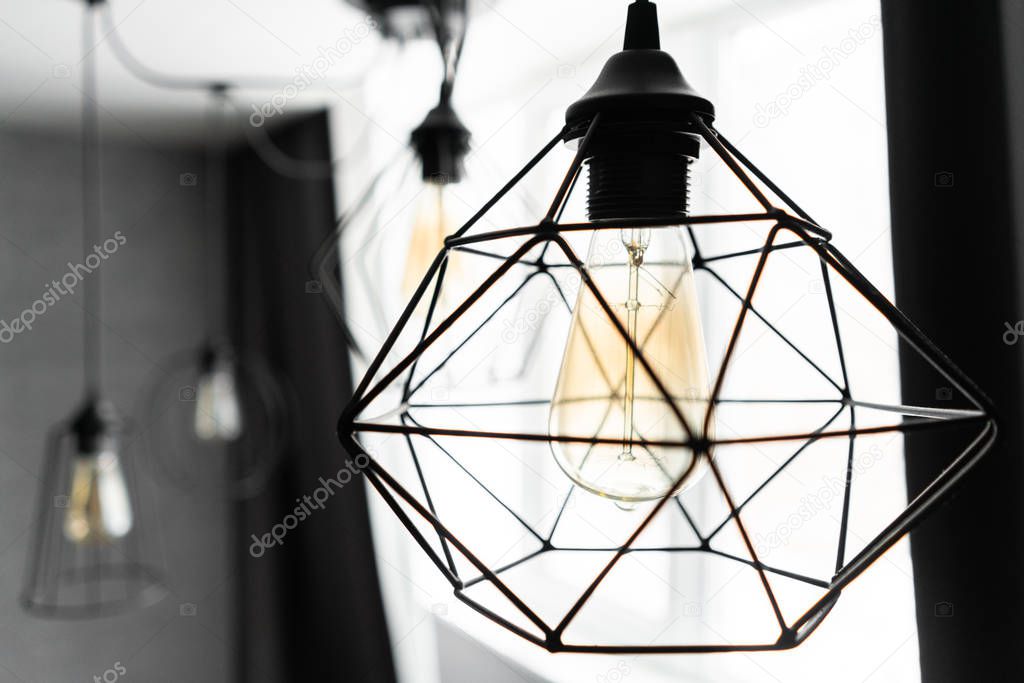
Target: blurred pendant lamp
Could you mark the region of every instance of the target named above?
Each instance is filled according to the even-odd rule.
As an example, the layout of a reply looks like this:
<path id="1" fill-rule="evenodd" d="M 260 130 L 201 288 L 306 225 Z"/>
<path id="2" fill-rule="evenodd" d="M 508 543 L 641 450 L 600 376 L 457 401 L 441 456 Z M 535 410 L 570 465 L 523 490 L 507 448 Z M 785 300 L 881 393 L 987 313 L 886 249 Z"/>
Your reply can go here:
<path id="1" fill-rule="evenodd" d="M 449 235 L 470 216 L 476 205 L 500 185 L 500 176 L 484 155 L 471 148 L 470 133 L 453 108 L 452 99 L 466 35 L 468 21 L 466 0 L 424 0 L 420 5 L 430 19 L 442 60 L 443 75 L 438 102 L 416 126 L 398 157 L 385 164 L 341 216 L 336 229 L 314 256 L 311 266 L 312 274 L 342 326 L 347 342 L 357 360 L 366 360 L 365 350 L 380 343 Z M 500 207 L 506 221 L 523 221 L 530 213 L 528 203 L 520 197 L 520 202 Z M 454 261 L 449 264 L 451 280 L 474 277 Z"/>
<path id="2" fill-rule="evenodd" d="M 151 384 L 145 404 L 147 454 L 158 475 L 184 491 L 206 497 L 249 498 L 262 491 L 283 450 L 288 431 L 289 414 L 288 403 L 281 382 L 259 356 L 238 352 L 229 340 L 228 326 L 240 309 L 220 293 L 233 291 L 224 267 L 229 247 L 219 236 L 226 233 L 226 156 L 223 138 L 228 94 L 226 85 L 213 84 L 206 116 L 205 173 L 200 182 L 203 189 L 204 315 L 206 340 L 197 348 L 177 354 L 164 363 Z"/>
<path id="3" fill-rule="evenodd" d="M 81 408 L 70 418 L 53 429 L 49 437 L 44 474 L 39 497 L 39 512 L 22 600 L 24 608 L 36 616 L 56 618 L 89 618 L 115 614 L 153 604 L 166 594 L 154 563 L 149 562 L 151 542 L 140 507 L 132 463 L 127 459 L 122 439 L 125 427 L 114 406 L 102 396 L 101 305 L 101 270 L 88 275 L 93 281 L 84 283 L 84 326 L 83 349 L 85 393 Z M 84 14 L 82 77 L 82 109 L 83 263 L 88 265 L 99 257 L 92 251 L 103 244 L 98 104 L 94 42 L 93 2 L 89 2 Z"/>
<path id="4" fill-rule="evenodd" d="M 713 127 L 715 108 L 686 82 L 672 57 L 661 49 L 655 4 L 637 0 L 629 5 L 623 49 L 608 60 L 593 87 L 566 111 L 566 126 L 464 226 L 448 237 L 366 371 L 339 423 L 339 439 L 371 483 L 466 605 L 513 633 L 552 652 L 644 654 L 779 650 L 798 646 L 816 629 L 848 585 L 943 500 L 992 445 L 996 431 L 991 406 L 980 390 L 832 245 L 830 235 Z M 454 364 L 473 372 L 463 350 L 480 338 L 508 353 L 531 344 L 530 335 L 503 340 L 493 318 L 510 297 L 530 295 L 516 284 L 552 271 L 572 276 L 553 279 L 565 324 L 561 338 L 530 356 L 542 383 L 494 382 L 476 399 L 453 404 L 434 393 L 438 367 Z M 858 371 L 877 374 L 877 363 L 854 364 L 850 332 L 837 311 L 855 310 L 899 336 L 907 347 L 900 362 L 925 362 L 958 395 L 954 404 L 918 405 L 858 393 Z M 926 432 L 946 467 L 936 479 L 906 500 L 881 501 L 859 466 L 858 454 L 876 439 L 914 438 Z M 489 228 L 488 212 L 562 142 L 577 149 L 545 215 L 528 224 Z M 636 567 L 672 566 L 671 580 L 725 575 L 738 597 L 699 606 L 696 616 L 667 598 L 657 604 L 669 626 L 639 615 L 652 571 Z M 824 279 L 812 336 L 764 313 L 773 292 L 793 296 L 784 268 L 794 260 Z M 692 215 L 689 194 L 690 169 L 704 152 L 725 165 L 747 205 L 729 213 Z M 835 524 L 807 524 L 794 555 L 754 540 L 782 528 L 822 478 L 841 482 Z M 448 309 L 438 308 L 453 255 L 487 261 L 488 275 L 454 293 Z M 562 222 L 569 198 L 582 174 L 588 175 L 586 221 Z M 768 350 L 756 368 L 740 364 L 752 336 Z M 821 395 L 793 395 L 790 385 L 807 377 Z M 793 488 L 797 468 L 811 468 L 811 490 Z M 708 252 L 728 234 L 735 251 Z M 532 476 L 538 485 L 525 496 L 515 495 Z M 711 314 L 697 305 L 711 295 L 717 304 Z M 765 448 L 778 456 L 764 469 Z"/>
<path id="5" fill-rule="evenodd" d="M 449 185 L 456 185 L 463 180 L 465 158 L 469 150 L 470 133 L 460 120 L 452 106 L 451 99 L 465 38 L 466 22 L 466 1 L 440 2 L 429 6 L 443 62 L 444 73 L 438 103 L 411 134 L 411 144 L 421 165 L 421 179 L 425 187 L 419 199 L 403 269 L 402 294 L 405 299 L 412 293 L 447 236 L 456 229 L 451 209 L 452 198 Z"/>

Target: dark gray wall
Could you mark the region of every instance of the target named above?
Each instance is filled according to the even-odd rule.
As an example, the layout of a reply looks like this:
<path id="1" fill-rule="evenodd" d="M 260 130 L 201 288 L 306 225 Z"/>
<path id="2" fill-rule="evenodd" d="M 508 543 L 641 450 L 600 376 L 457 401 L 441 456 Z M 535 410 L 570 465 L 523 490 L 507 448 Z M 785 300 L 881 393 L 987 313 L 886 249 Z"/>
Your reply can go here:
<path id="1" fill-rule="evenodd" d="M 190 497 L 164 484 L 143 466 L 137 495 L 158 512 L 156 529 L 171 593 L 162 603 L 139 613 L 97 621 L 67 623 L 37 620 L 22 612 L 18 604 L 47 429 L 72 411 L 81 395 L 81 291 L 49 308 L 31 330 L 0 346 L 0 683 L 74 681 L 115 680 L 118 662 L 126 680 L 151 683 L 229 681 L 232 580 L 228 572 L 226 505 Z M 145 384 L 168 355 L 196 344 L 201 340 L 204 291 L 202 248 L 202 201 L 200 187 L 180 184 L 181 173 L 200 173 L 202 160 L 198 152 L 161 149 L 142 144 L 104 149 L 104 205 L 107 235 L 120 229 L 128 242 L 102 265 L 107 393 L 123 412 L 142 422 L 139 407 Z M 42 295 L 48 283 L 66 273 L 68 261 L 80 262 L 79 154 L 77 140 L 0 130 L 0 319 L 9 320 Z M 137 440 L 126 457 L 142 458 Z"/>

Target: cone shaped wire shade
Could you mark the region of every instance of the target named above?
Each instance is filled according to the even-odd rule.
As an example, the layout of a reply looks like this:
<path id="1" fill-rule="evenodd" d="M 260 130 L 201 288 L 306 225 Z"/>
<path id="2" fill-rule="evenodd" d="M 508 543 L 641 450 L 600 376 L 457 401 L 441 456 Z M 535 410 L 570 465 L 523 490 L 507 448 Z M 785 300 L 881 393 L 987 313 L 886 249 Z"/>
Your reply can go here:
<path id="1" fill-rule="evenodd" d="M 37 616 L 66 619 L 103 617 L 144 607 L 159 601 L 167 593 L 157 568 L 155 548 L 148 545 L 152 538 L 151 519 L 140 502 L 133 458 L 124 457 L 121 436 L 109 405 L 87 405 L 75 419 L 55 427 L 48 440 L 44 478 L 39 492 L 36 534 L 22 598 L 24 608 Z M 82 423 L 98 415 L 101 423 L 95 431 Z"/>

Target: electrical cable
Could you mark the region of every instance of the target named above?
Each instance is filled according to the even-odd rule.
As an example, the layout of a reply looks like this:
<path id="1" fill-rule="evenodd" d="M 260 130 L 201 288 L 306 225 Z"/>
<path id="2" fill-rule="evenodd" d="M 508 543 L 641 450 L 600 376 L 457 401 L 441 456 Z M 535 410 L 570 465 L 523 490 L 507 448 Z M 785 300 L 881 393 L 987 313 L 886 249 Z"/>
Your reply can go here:
<path id="1" fill-rule="evenodd" d="M 81 153 L 82 173 L 81 182 L 83 217 L 82 221 L 82 266 L 87 268 L 89 257 L 94 256 L 93 247 L 99 247 L 102 235 L 101 165 L 99 138 L 98 84 L 94 42 L 95 28 L 94 3 L 88 3 L 83 13 L 82 42 L 83 56 L 81 111 Z M 100 276 L 98 273 L 92 282 L 83 282 L 83 374 L 86 395 L 90 401 L 99 395 L 102 372 L 102 350 L 99 318 L 102 307 L 102 293 Z"/>
<path id="2" fill-rule="evenodd" d="M 102 14 L 105 26 L 105 36 L 119 62 L 141 81 L 162 89 L 191 90 L 208 90 L 218 87 L 225 87 L 233 89 L 266 90 L 277 90 L 282 88 L 282 82 L 267 79 L 247 76 L 228 79 L 209 79 L 197 77 L 179 77 L 160 72 L 142 63 L 128 48 L 118 32 L 119 23 L 115 21 L 112 9 L 108 0 L 94 0 L 95 4 L 103 5 L 106 9 Z M 355 87 L 362 83 L 362 78 L 353 78 L 345 81 L 316 83 L 308 83 L 308 88 L 331 90 L 343 90 Z"/>
<path id="3" fill-rule="evenodd" d="M 333 178 L 336 167 L 344 161 L 343 156 L 333 160 L 305 160 L 292 157 L 275 144 L 269 133 L 261 126 L 243 125 L 246 138 L 256 155 L 272 170 L 279 175 L 298 180 L 316 180 Z M 225 92 L 224 99 L 235 111 L 244 114 L 244 109 Z"/>
<path id="4" fill-rule="evenodd" d="M 444 76 L 442 81 L 440 102 L 446 102 L 450 100 L 461 58 L 468 26 L 468 8 L 466 0 L 423 0 L 424 7 L 428 10 L 437 43 L 441 53 L 444 71 Z"/>
<path id="5" fill-rule="evenodd" d="M 226 94 L 223 89 L 213 88 L 205 108 L 204 143 L 204 165 L 206 177 L 201 184 L 203 189 L 203 212 L 202 237 L 205 259 L 204 268 L 205 292 L 224 292 L 228 283 L 223 281 L 222 265 L 225 257 L 224 230 L 218 226 L 225 226 L 226 213 L 224 209 L 226 186 L 226 150 L 222 138 L 222 128 L 225 120 Z M 220 310 L 223 302 L 212 300 L 209 295 L 204 301 L 206 343 L 211 346 L 221 343 L 225 335 L 222 319 L 216 312 Z"/>
<path id="6" fill-rule="evenodd" d="M 233 109 L 242 114 L 246 113 L 239 103 L 227 95 L 233 89 L 279 89 L 280 83 L 271 85 L 269 81 L 253 79 L 220 80 L 176 77 L 155 70 L 142 63 L 127 47 L 121 38 L 109 4 L 106 0 L 94 0 L 95 4 L 104 5 L 106 10 L 102 13 L 105 23 L 106 36 L 115 57 L 128 71 L 140 81 L 161 89 L 176 90 L 200 90 L 220 93 Z M 342 158 L 331 161 L 318 161 L 297 159 L 289 155 L 274 143 L 268 132 L 261 127 L 248 125 L 243 127 L 247 140 L 258 157 L 278 175 L 299 180 L 315 180 L 332 178 L 336 167 L 342 162 Z M 362 80 L 353 79 L 343 85 L 326 83 L 322 84 L 312 83 L 309 87 L 322 87 L 328 90 L 351 88 Z"/>

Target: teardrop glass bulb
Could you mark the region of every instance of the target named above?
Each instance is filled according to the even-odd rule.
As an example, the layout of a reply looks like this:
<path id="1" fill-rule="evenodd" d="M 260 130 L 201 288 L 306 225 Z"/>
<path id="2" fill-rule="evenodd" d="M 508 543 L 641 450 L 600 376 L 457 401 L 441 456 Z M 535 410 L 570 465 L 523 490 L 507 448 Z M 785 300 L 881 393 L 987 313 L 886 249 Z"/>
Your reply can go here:
<path id="1" fill-rule="evenodd" d="M 194 430 L 197 437 L 205 441 L 232 441 L 240 437 L 243 429 L 243 421 L 234 369 L 232 365 L 222 360 L 217 360 L 200 375 L 196 390 Z"/>
<path id="2" fill-rule="evenodd" d="M 429 182 L 426 184 L 416 210 L 403 273 L 402 294 L 407 298 L 412 296 L 439 252 L 443 249 L 445 240 L 455 227 L 453 218 L 447 205 L 445 184 Z M 449 268 L 448 277 L 454 275 Z"/>
<path id="3" fill-rule="evenodd" d="M 77 454 L 73 460 L 70 493 L 63 528 L 64 535 L 71 542 L 82 545 L 93 545 L 107 543 L 124 537 L 131 531 L 133 524 L 133 515 L 127 487 L 118 455 L 114 447 L 108 442 L 97 451 Z"/>
<path id="4" fill-rule="evenodd" d="M 555 460 L 573 482 L 591 492 L 626 504 L 655 499 L 678 492 L 695 482 L 704 471 L 703 457 L 684 446 L 655 445 L 651 442 L 687 442 L 690 436 L 674 411 L 679 410 L 696 438 L 702 437 L 709 404 L 710 390 L 705 346 L 692 265 L 681 227 L 666 227 L 649 229 L 605 229 L 594 231 L 586 264 L 587 273 L 673 400 L 667 400 L 600 305 L 599 301 L 585 284 L 581 285 L 573 313 L 565 351 L 550 410 L 549 433 L 552 437 L 599 438 L 614 442 L 597 444 L 551 441 Z"/>

